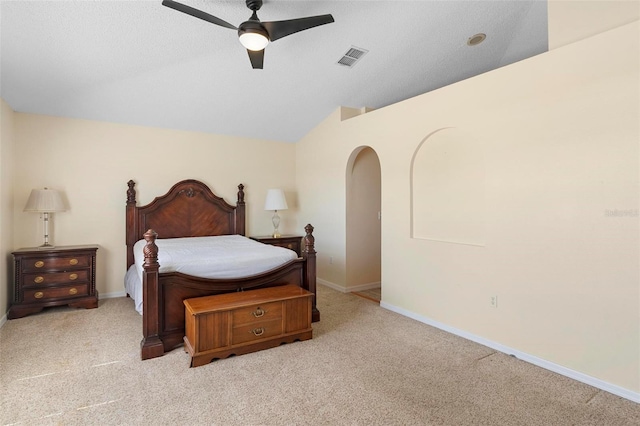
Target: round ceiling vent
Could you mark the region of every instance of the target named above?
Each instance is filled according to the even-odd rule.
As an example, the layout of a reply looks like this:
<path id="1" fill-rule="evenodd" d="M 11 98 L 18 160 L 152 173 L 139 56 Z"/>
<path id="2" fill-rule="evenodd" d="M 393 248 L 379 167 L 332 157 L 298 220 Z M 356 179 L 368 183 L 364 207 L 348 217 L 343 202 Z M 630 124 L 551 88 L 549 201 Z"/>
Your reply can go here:
<path id="1" fill-rule="evenodd" d="M 471 46 L 475 46 L 481 43 L 485 40 L 486 36 L 486 34 L 482 33 L 477 33 L 479 34 L 474 35 L 468 39 L 467 44 L 467 45 Z"/>

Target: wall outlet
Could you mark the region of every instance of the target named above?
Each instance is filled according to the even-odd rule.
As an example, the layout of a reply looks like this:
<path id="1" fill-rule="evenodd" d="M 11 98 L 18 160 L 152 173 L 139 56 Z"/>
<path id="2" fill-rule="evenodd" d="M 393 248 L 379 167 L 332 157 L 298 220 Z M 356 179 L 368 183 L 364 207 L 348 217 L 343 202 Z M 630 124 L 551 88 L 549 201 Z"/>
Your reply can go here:
<path id="1" fill-rule="evenodd" d="M 498 299 L 497 295 L 492 295 L 490 299 L 490 303 L 491 307 L 496 308 L 498 307 Z"/>

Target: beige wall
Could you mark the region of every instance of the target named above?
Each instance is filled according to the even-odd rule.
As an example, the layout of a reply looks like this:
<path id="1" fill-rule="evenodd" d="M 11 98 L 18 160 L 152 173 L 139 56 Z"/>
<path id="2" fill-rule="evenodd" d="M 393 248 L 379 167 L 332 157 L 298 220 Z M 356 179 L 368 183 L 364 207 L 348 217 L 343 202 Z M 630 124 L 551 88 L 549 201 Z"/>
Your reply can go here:
<path id="1" fill-rule="evenodd" d="M 637 21 L 640 17 L 640 0 L 548 0 L 549 51 L 620 26 Z"/>
<path id="2" fill-rule="evenodd" d="M 0 324 L 2 323 L 9 306 L 12 288 L 10 284 L 13 271 L 11 254 L 13 237 L 13 184 L 14 142 L 15 138 L 14 129 L 14 112 L 4 100 L 0 99 Z"/>
<path id="3" fill-rule="evenodd" d="M 64 191 L 70 208 L 67 212 L 53 214 L 51 236 L 55 245 L 98 244 L 97 287 L 101 295 L 122 292 L 125 267 L 125 209 L 127 181 L 132 178 L 137 184 L 139 205 L 149 203 L 155 196 L 163 194 L 178 180 L 193 178 L 203 181 L 228 202 L 235 204 L 238 183 L 244 183 L 246 193 L 248 235 L 265 235 L 271 232 L 271 213 L 263 210 L 266 191 L 272 187 L 284 188 L 290 200 L 289 210 L 281 212 L 283 233 L 303 232 L 296 223 L 295 170 L 295 148 L 292 144 L 132 126 L 82 120 L 16 113 L 15 118 L 14 218 L 13 248 L 40 245 L 43 239 L 42 221 L 37 214 L 22 212 L 31 189 L 46 186 Z"/>
<path id="4" fill-rule="evenodd" d="M 301 198 L 301 215 L 318 226 L 319 278 L 344 287 L 345 199 L 344 173 L 351 151 L 364 144 L 377 151 L 382 168 L 382 286 L 385 306 L 468 333 L 631 392 L 640 392 L 640 371 L 638 182 L 639 50 L 639 26 L 637 22 L 370 113 L 342 121 L 338 110 L 297 144 L 297 182 Z M 417 147 L 430 132 L 451 126 L 475 137 L 485 157 L 484 193 L 485 247 L 414 239 L 410 237 L 410 162 Z M 498 308 L 490 307 L 491 296 L 498 296 Z M 328 255 L 335 257 L 332 265 L 327 262 Z"/>

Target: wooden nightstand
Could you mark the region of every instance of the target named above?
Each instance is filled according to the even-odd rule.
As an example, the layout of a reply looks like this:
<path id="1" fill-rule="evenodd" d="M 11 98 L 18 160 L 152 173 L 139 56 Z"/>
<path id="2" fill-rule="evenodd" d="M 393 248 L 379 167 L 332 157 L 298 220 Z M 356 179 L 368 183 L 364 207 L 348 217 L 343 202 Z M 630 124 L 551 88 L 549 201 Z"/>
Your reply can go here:
<path id="1" fill-rule="evenodd" d="M 268 236 L 264 236 L 250 237 L 253 239 L 260 242 L 271 245 L 278 246 L 290 249 L 296 252 L 301 257 L 302 241 L 302 236 L 287 235 L 283 235 L 279 237 Z"/>
<path id="2" fill-rule="evenodd" d="M 14 272 L 14 292 L 12 305 L 8 313 L 8 319 L 14 319 L 38 312 L 46 307 L 68 305 L 72 307 L 93 308 L 98 308 L 98 293 L 95 286 L 96 262 L 96 254 L 98 247 L 93 245 L 61 246 L 48 249 L 36 248 L 23 248 L 12 253 L 14 258 L 15 265 Z"/>

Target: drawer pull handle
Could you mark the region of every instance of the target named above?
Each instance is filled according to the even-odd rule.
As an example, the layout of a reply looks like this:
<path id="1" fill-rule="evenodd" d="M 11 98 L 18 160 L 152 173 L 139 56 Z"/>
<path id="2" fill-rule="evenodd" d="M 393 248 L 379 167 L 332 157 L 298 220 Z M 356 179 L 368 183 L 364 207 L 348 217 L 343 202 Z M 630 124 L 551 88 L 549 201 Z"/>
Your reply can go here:
<path id="1" fill-rule="evenodd" d="M 264 334 L 265 331 L 264 328 L 260 327 L 261 328 L 256 328 L 252 330 L 250 330 L 250 333 L 252 333 L 256 336 L 260 336 Z"/>
<path id="2" fill-rule="evenodd" d="M 44 293 L 42 292 L 36 292 L 34 295 L 35 298 L 38 299 L 42 298 L 44 295 Z"/>
<path id="3" fill-rule="evenodd" d="M 44 280 L 45 279 L 41 276 L 37 276 L 34 278 L 34 282 L 39 284 L 40 282 L 41 284 Z"/>
<path id="4" fill-rule="evenodd" d="M 36 261 L 34 264 L 34 265 L 36 268 L 40 268 L 44 266 L 44 262 L 40 260 L 41 261 Z"/>
<path id="5" fill-rule="evenodd" d="M 78 290 L 75 288 L 71 288 L 70 290 L 69 288 L 69 293 L 70 295 L 74 295 L 78 293 Z"/>
<path id="6" fill-rule="evenodd" d="M 74 273 L 73 273 L 69 275 L 69 279 L 72 280 L 76 280 L 78 278 L 78 274 Z"/>
<path id="7" fill-rule="evenodd" d="M 261 317 L 265 315 L 266 311 L 265 311 L 259 307 L 253 312 L 252 311 L 253 316 L 257 318 Z"/>
<path id="8" fill-rule="evenodd" d="M 70 265 L 77 265 L 78 263 L 78 259 L 74 258 L 69 261 Z"/>

